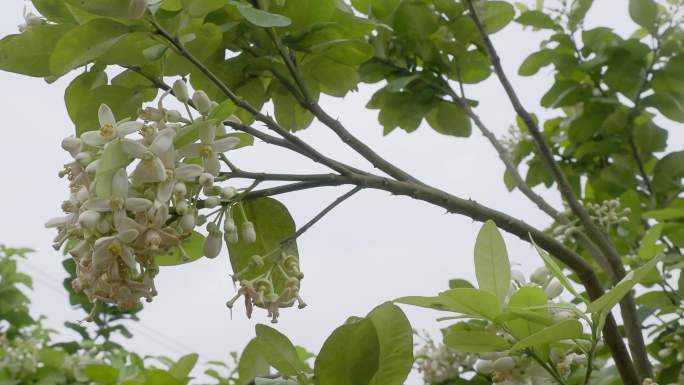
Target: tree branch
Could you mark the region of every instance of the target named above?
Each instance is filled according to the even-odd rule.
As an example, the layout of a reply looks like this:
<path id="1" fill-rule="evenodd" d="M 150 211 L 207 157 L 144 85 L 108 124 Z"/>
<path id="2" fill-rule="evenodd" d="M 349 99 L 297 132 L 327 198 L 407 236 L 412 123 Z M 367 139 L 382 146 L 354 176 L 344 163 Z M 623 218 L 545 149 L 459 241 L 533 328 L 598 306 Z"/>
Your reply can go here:
<path id="1" fill-rule="evenodd" d="M 564 199 L 587 231 L 589 237 L 605 255 L 615 276 L 620 280 L 625 274 L 625 269 L 621 262 L 617 251 L 607 235 L 593 221 L 574 194 L 573 190 L 562 171 L 556 162 L 550 149 L 540 129 L 528 111 L 524 108 L 504 71 L 499 57 L 481 21 L 471 0 L 465 0 L 470 16 L 476 25 L 483 41 L 485 49 L 488 53 L 496 74 L 517 114 L 523 120 L 534 139 L 542 159 L 550 170 Z M 652 370 L 645 347 L 643 336 L 641 332 L 632 294 L 628 294 L 621 302 L 621 307 L 625 325 L 625 330 L 630 344 L 630 348 L 636 364 L 636 370 L 645 377 L 652 376 Z M 627 378 L 623 376 L 623 380 L 628 383 Z M 621 371 L 621 375 L 629 375 Z"/>

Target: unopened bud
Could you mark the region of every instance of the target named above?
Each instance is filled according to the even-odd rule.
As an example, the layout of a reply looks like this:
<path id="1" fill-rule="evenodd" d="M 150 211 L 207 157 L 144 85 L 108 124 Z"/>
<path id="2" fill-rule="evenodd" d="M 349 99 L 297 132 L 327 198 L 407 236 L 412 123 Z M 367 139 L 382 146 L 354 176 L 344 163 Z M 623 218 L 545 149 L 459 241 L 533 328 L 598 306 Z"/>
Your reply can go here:
<path id="1" fill-rule="evenodd" d="M 257 268 L 261 268 L 264 266 L 263 257 L 259 256 L 261 255 L 252 255 L 251 258 L 252 262 L 254 263 Z"/>
<path id="2" fill-rule="evenodd" d="M 129 5 L 128 14 L 129 18 L 134 19 L 139 19 L 143 17 L 145 13 L 147 5 L 147 0 L 131 0 Z"/>
<path id="3" fill-rule="evenodd" d="M 187 188 L 185 184 L 181 182 L 174 184 L 174 194 L 178 196 L 179 197 L 185 197 L 187 194 Z"/>
<path id="4" fill-rule="evenodd" d="M 236 232 L 237 229 L 234 221 L 231 217 L 227 216 L 224 222 L 224 226 L 223 228 L 226 233 L 232 232 Z"/>
<path id="5" fill-rule="evenodd" d="M 80 148 L 82 144 L 81 140 L 80 139 L 73 136 L 69 136 L 71 137 L 64 138 L 61 143 L 62 148 L 67 151 L 71 153 L 77 153 Z"/>
<path id="6" fill-rule="evenodd" d="M 165 115 L 166 121 L 172 123 L 177 123 L 181 121 L 182 120 L 182 116 L 180 112 L 176 110 L 168 110 Z"/>
<path id="7" fill-rule="evenodd" d="M 205 200 L 205 207 L 208 208 L 213 208 L 218 206 L 221 202 L 220 198 L 213 196 L 209 197 L 208 196 Z"/>
<path id="8" fill-rule="evenodd" d="M 233 187 L 231 186 L 227 186 L 222 188 L 221 189 L 220 194 L 223 199 L 227 199 L 227 200 L 231 199 L 237 194 L 237 190 Z"/>
<path id="9" fill-rule="evenodd" d="M 189 206 L 188 205 L 187 201 L 183 200 L 178 202 L 177 202 L 175 206 L 175 210 L 176 214 L 181 215 L 181 216 L 186 214 L 188 211 Z"/>
<path id="10" fill-rule="evenodd" d="M 232 232 L 226 232 L 224 235 L 224 239 L 226 243 L 233 244 L 239 242 L 237 230 Z"/>
<path id="11" fill-rule="evenodd" d="M 474 368 L 476 372 L 483 374 L 489 374 L 493 372 L 494 370 L 494 366 L 492 361 L 490 360 L 478 359 L 475 363 Z"/>
<path id="12" fill-rule="evenodd" d="M 512 370 L 515 366 L 515 361 L 512 357 L 508 356 L 507 356 L 496 359 L 493 364 L 493 366 L 494 370 L 498 372 L 504 372 Z"/>
<path id="13" fill-rule="evenodd" d="M 208 173 L 203 173 L 199 176 L 198 180 L 200 185 L 205 186 L 212 186 L 214 182 L 214 177 L 212 174 Z"/>
<path id="14" fill-rule="evenodd" d="M 220 231 L 216 232 L 212 230 L 206 238 L 203 245 L 203 252 L 206 257 L 211 258 L 215 258 L 220 253 L 222 246 L 222 235 Z"/>
<path id="15" fill-rule="evenodd" d="M 548 279 L 550 275 L 549 271 L 548 270 L 545 266 L 544 266 L 537 268 L 530 276 L 530 280 L 535 283 L 539 285 L 541 285 L 545 284 Z"/>
<path id="16" fill-rule="evenodd" d="M 189 100 L 189 95 L 186 83 L 182 79 L 178 79 L 173 83 L 172 87 L 174 94 L 177 99 L 183 103 L 187 103 Z"/>
<path id="17" fill-rule="evenodd" d="M 254 226 L 252 222 L 248 221 L 247 221 L 243 223 L 242 222 L 241 229 L 242 240 L 246 242 L 247 243 L 252 243 L 256 241 L 256 234 Z"/>
<path id="18" fill-rule="evenodd" d="M 95 229 L 101 217 L 100 213 L 92 210 L 88 210 L 83 212 L 79 215 L 78 220 L 79 224 L 85 228 L 91 230 Z"/>
<path id="19" fill-rule="evenodd" d="M 547 295 L 549 299 L 553 299 L 559 296 L 563 291 L 563 287 L 560 282 L 556 279 L 553 279 L 548 285 L 545 290 L 545 292 Z"/>
<path id="20" fill-rule="evenodd" d="M 196 223 L 196 218 L 194 214 L 192 213 L 186 213 L 181 217 L 180 224 L 181 229 L 186 233 L 192 232 L 194 230 Z"/>
<path id="21" fill-rule="evenodd" d="M 196 91 L 193 95 L 192 100 L 195 106 L 202 115 L 208 115 L 211 111 L 213 107 L 212 102 L 204 91 Z"/>

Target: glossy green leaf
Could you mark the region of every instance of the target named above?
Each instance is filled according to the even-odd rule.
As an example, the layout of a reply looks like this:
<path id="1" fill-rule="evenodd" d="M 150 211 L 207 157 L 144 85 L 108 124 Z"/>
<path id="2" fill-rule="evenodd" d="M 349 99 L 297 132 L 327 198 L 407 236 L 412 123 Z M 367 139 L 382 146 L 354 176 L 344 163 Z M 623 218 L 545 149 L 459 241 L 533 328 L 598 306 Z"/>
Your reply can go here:
<path id="1" fill-rule="evenodd" d="M 575 339 L 583 337 L 583 329 L 582 325 L 578 320 L 568 320 L 562 321 L 554 325 L 549 326 L 527 337 L 522 339 L 515 343 L 511 349 L 514 351 L 523 349 L 538 345 L 546 344 L 557 341 L 568 339 Z"/>
<path id="2" fill-rule="evenodd" d="M 269 364 L 277 370 L 281 374 L 287 376 L 296 376 L 306 369 L 299 359 L 295 348 L 287 337 L 275 329 L 261 324 L 255 326 L 256 334 L 256 340 L 261 354 Z"/>
<path id="3" fill-rule="evenodd" d="M 227 2 L 226 0 L 181 0 L 182 7 L 185 12 L 194 17 L 202 17 L 225 6 Z"/>
<path id="4" fill-rule="evenodd" d="M 681 94 L 667 93 L 655 93 L 644 98 L 643 101 L 644 105 L 654 107 L 669 119 L 677 122 L 684 123 L 684 98 Z"/>
<path id="5" fill-rule="evenodd" d="M 85 24 L 78 26 L 66 33 L 59 41 L 55 47 L 50 59 L 50 69 L 52 73 L 58 74 L 62 74 L 82 65 L 87 64 L 105 53 L 119 41 L 123 36 L 132 31 L 132 28 L 123 24 L 107 19 L 95 19 Z"/>
<path id="6" fill-rule="evenodd" d="M 78 112 L 81 106 L 89 98 L 91 93 L 94 89 L 107 84 L 108 80 L 107 75 L 103 70 L 91 69 L 91 71 L 85 72 L 75 77 L 67 87 L 64 96 L 66 108 L 70 118 L 75 122 L 78 118 Z"/>
<path id="7" fill-rule="evenodd" d="M 509 290 L 511 276 L 510 265 L 505 243 L 494 221 L 488 220 L 481 228 L 476 240 L 474 253 L 476 277 L 480 288 L 493 294 L 498 298 L 502 304 Z"/>
<path id="8" fill-rule="evenodd" d="M 542 288 L 533 286 L 525 286 L 513 293 L 508 303 L 508 309 L 520 309 L 524 310 L 531 307 L 545 306 L 548 301 L 547 296 Z M 518 339 L 526 338 L 542 329 L 544 325 L 530 321 L 526 318 L 512 320 L 507 323 L 512 335 Z M 544 309 L 537 309 L 530 311 L 534 314 L 539 314 L 540 317 L 548 316 L 548 310 Z"/>
<path id="9" fill-rule="evenodd" d="M 486 31 L 490 34 L 497 32 L 502 29 L 512 21 L 515 15 L 515 10 L 513 6 L 507 2 L 503 1 L 487 1 L 485 4 L 485 11 L 481 16 L 482 22 L 484 23 Z"/>
<path id="10" fill-rule="evenodd" d="M 302 71 L 308 74 L 319 83 L 321 92 L 334 96 L 343 97 L 350 91 L 356 90 L 359 79 L 359 75 L 355 67 L 339 63 L 323 56 L 316 56 L 305 63 L 302 67 Z"/>
<path id="11" fill-rule="evenodd" d="M 38 12 L 43 16 L 49 20 L 57 23 L 64 24 L 74 23 L 76 22 L 72 13 L 64 0 L 32 0 L 32 3 Z"/>
<path id="12" fill-rule="evenodd" d="M 130 2 L 125 0 L 64 0 L 65 2 L 82 10 L 96 15 L 109 17 L 122 18 L 128 18 L 129 12 L 129 6 Z"/>
<path id="13" fill-rule="evenodd" d="M 336 0 L 297 0 L 296 2 L 288 1 L 281 7 L 274 7 L 268 11 L 277 13 L 287 17 L 291 22 L 289 28 L 297 30 L 306 30 L 316 23 L 324 23 L 330 19 L 335 11 L 336 7 Z"/>
<path id="14" fill-rule="evenodd" d="M 404 0 L 399 5 L 394 12 L 392 22 L 392 26 L 397 35 L 407 37 L 415 36 L 421 38 L 426 38 L 439 28 L 438 17 L 428 2 L 420 0 Z"/>
<path id="15" fill-rule="evenodd" d="M 352 323 L 347 323 L 339 327 L 326 339 L 314 363 L 314 374 L 317 385 L 365 385 L 369 383 L 377 371 L 380 353 L 380 347 L 376 328 L 370 319 L 366 318 Z"/>
<path id="16" fill-rule="evenodd" d="M 439 101 L 427 117 L 427 121 L 434 130 L 442 134 L 460 137 L 469 137 L 472 131 L 470 118 L 462 107 L 454 103 Z"/>
<path id="17" fill-rule="evenodd" d="M 236 2 L 230 2 L 235 5 L 240 14 L 249 22 L 257 26 L 265 28 L 278 27 L 285 27 L 291 24 L 291 20 L 287 17 L 282 15 L 271 13 L 255 8 L 248 4 Z"/>
<path id="18" fill-rule="evenodd" d="M 651 29 L 654 27 L 658 12 L 658 7 L 656 2 L 652 0 L 629 0 L 629 13 L 632 20 L 641 26 L 647 29 Z"/>
<path id="19" fill-rule="evenodd" d="M 202 257 L 203 255 L 203 250 L 204 236 L 198 232 L 194 232 L 188 237 L 181 241 L 181 246 L 187 255 L 186 259 L 177 247 L 175 247 L 167 254 L 155 256 L 155 263 L 160 266 L 175 266 L 192 262 Z"/>
<path id="20" fill-rule="evenodd" d="M 270 366 L 263 356 L 261 354 L 256 338 L 253 338 L 246 346 L 242 352 L 237 367 L 238 379 L 235 385 L 246 385 L 252 381 L 256 377 L 268 374 Z"/>
<path id="21" fill-rule="evenodd" d="M 523 12 L 515 21 L 523 25 L 541 29 L 555 29 L 559 28 L 558 24 L 548 15 L 541 11 L 535 10 Z"/>
<path id="22" fill-rule="evenodd" d="M 32 27 L 24 33 L 9 35 L 0 40 L 0 69 L 6 71 L 37 77 L 44 77 L 56 74 L 50 70 L 49 59 L 56 46 L 59 41 L 72 27 L 68 25 L 58 25 L 46 24 Z"/>
<path id="23" fill-rule="evenodd" d="M 457 309 L 457 312 L 493 320 L 501 313 L 501 305 L 499 299 L 492 293 L 480 289 L 470 288 L 458 288 L 446 291 L 439 294 L 439 298 L 445 298 L 450 300 L 453 307 Z"/>
<path id="24" fill-rule="evenodd" d="M 396 305 L 387 302 L 372 310 L 365 318 L 372 322 L 376 331 L 379 347 L 378 369 L 368 383 L 370 385 L 399 385 L 403 384 L 410 372 L 414 362 L 413 353 L 413 330 L 406 316 Z"/>
<path id="25" fill-rule="evenodd" d="M 308 127 L 312 122 L 314 117 L 313 114 L 300 105 L 299 100 L 283 86 L 279 83 L 275 83 L 272 89 L 272 98 L 275 109 L 275 117 L 278 123 L 284 128 L 290 131 L 297 131 Z"/>
<path id="26" fill-rule="evenodd" d="M 543 49 L 530 55 L 526 58 L 520 66 L 518 70 L 518 74 L 522 76 L 531 76 L 535 74 L 542 68 L 552 63 L 555 55 L 554 51 L 549 49 Z"/>
<path id="27" fill-rule="evenodd" d="M 118 378 L 119 372 L 116 368 L 103 364 L 87 364 L 83 369 L 83 373 L 91 380 L 104 385 L 114 384 Z"/>
<path id="28" fill-rule="evenodd" d="M 510 348 L 510 344 L 503 338 L 493 333 L 480 331 L 450 330 L 444 337 L 444 344 L 457 351 L 472 352 L 490 352 L 506 350 Z"/>
<path id="29" fill-rule="evenodd" d="M 237 110 L 236 106 L 231 100 L 227 99 L 222 102 L 214 109 L 213 109 L 208 117 L 209 119 L 219 123 L 224 121 L 233 115 L 233 113 Z"/>

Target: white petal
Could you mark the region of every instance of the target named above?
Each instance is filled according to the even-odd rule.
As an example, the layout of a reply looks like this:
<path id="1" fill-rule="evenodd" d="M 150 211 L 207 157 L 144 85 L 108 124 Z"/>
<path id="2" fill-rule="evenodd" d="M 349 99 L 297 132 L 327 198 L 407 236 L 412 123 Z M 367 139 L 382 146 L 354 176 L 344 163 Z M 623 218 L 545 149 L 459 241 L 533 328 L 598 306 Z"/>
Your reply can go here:
<path id="1" fill-rule="evenodd" d="M 131 157 L 137 158 L 141 158 L 149 149 L 141 143 L 137 141 L 125 138 L 120 141 L 121 142 L 123 150 Z"/>
<path id="2" fill-rule="evenodd" d="M 174 129 L 170 128 L 167 128 L 159 132 L 151 144 L 150 149 L 154 154 L 159 155 L 169 150 L 173 143 L 173 139 L 176 133 Z"/>
<path id="3" fill-rule="evenodd" d="M 214 150 L 218 153 L 222 153 L 227 151 L 233 149 L 238 146 L 240 142 L 239 138 L 233 137 L 225 137 L 227 138 L 220 139 L 214 142 L 213 146 Z"/>
<path id="4" fill-rule="evenodd" d="M 121 138 L 132 133 L 139 131 L 143 127 L 143 123 L 134 121 L 126 122 L 118 124 L 116 128 L 116 132 L 117 136 Z"/>
<path id="5" fill-rule="evenodd" d="M 138 237 L 139 233 L 137 230 L 131 228 L 118 233 L 116 236 L 116 238 L 123 242 L 127 244 L 132 242 Z"/>
<path id="6" fill-rule="evenodd" d="M 185 165 L 181 165 L 175 169 L 175 176 L 177 180 L 184 181 L 188 181 L 194 179 L 198 177 L 202 174 L 203 170 L 201 166 L 193 164 L 187 164 Z"/>
<path id="7" fill-rule="evenodd" d="M 60 226 L 66 224 L 68 220 L 68 217 L 64 216 L 66 217 L 59 217 L 53 218 L 49 220 L 45 223 L 45 227 L 48 228 L 52 228 Z"/>
<path id="8" fill-rule="evenodd" d="M 144 211 L 151 207 L 153 203 L 149 200 L 144 198 L 127 198 L 125 202 L 125 206 L 126 210 L 134 212 L 139 212 Z"/>
<path id="9" fill-rule="evenodd" d="M 128 177 L 125 169 L 121 167 L 114 175 L 112 179 L 112 196 L 123 198 L 128 196 L 129 183 L 128 185 Z"/>
<path id="10" fill-rule="evenodd" d="M 95 271 L 101 271 L 105 269 L 109 264 L 111 262 L 112 258 L 111 254 L 108 252 L 106 247 L 95 248 L 95 251 L 93 252 L 92 261 L 92 265 Z"/>
<path id="11" fill-rule="evenodd" d="M 218 158 L 215 153 L 212 156 L 206 159 L 204 159 L 204 168 L 206 172 L 211 174 L 215 176 L 219 174 L 220 168 L 220 164 Z"/>
<path id="12" fill-rule="evenodd" d="M 84 207 L 88 210 L 92 210 L 100 212 L 106 212 L 111 211 L 111 204 L 109 199 L 103 198 L 94 198 L 90 199 L 84 203 Z"/>
<path id="13" fill-rule="evenodd" d="M 118 232 L 123 232 L 132 229 L 136 230 L 139 232 L 143 232 L 146 227 L 132 219 L 126 216 L 121 211 L 120 214 L 114 214 L 114 220 L 115 226 Z"/>
<path id="14" fill-rule="evenodd" d="M 102 237 L 97 239 L 95 242 L 93 247 L 95 251 L 102 249 L 106 249 L 110 242 L 114 240 L 116 238 L 113 236 L 109 236 L 105 237 Z"/>
<path id="15" fill-rule="evenodd" d="M 109 125 L 113 127 L 117 124 L 113 113 L 109 106 L 105 104 L 101 104 L 98 111 L 98 117 L 101 128 L 102 127 Z"/>
<path id="16" fill-rule="evenodd" d="M 102 145 L 110 141 L 108 139 L 101 135 L 100 131 L 89 131 L 84 133 L 80 135 L 81 140 L 86 144 L 93 146 L 97 146 Z"/>
<path id="17" fill-rule="evenodd" d="M 209 144 L 213 142 L 215 138 L 216 132 L 216 125 L 214 124 L 204 124 L 200 126 L 199 131 L 199 135 L 201 143 Z"/>
<path id="18" fill-rule="evenodd" d="M 121 258 L 127 266 L 131 269 L 135 269 L 136 267 L 136 263 L 135 256 L 131 249 L 127 247 L 124 247 L 121 254 Z"/>
<path id="19" fill-rule="evenodd" d="M 138 185 L 146 183 L 154 183 L 164 181 L 166 178 L 166 171 L 163 164 L 160 159 L 155 157 L 154 159 L 146 161 L 141 161 L 133 172 L 132 179 L 134 185 Z"/>
<path id="20" fill-rule="evenodd" d="M 202 144 L 197 143 L 193 143 L 188 145 L 187 145 L 180 150 L 179 153 L 181 157 L 199 157 L 202 146 Z"/>
<path id="21" fill-rule="evenodd" d="M 96 211 L 92 210 L 86 210 L 79 215 L 78 222 L 85 228 L 91 230 L 95 228 L 101 217 L 100 213 Z"/>
<path id="22" fill-rule="evenodd" d="M 168 202 L 172 196 L 175 182 L 172 178 L 168 178 L 167 180 L 159 184 L 157 190 L 157 195 L 156 199 L 162 202 Z"/>

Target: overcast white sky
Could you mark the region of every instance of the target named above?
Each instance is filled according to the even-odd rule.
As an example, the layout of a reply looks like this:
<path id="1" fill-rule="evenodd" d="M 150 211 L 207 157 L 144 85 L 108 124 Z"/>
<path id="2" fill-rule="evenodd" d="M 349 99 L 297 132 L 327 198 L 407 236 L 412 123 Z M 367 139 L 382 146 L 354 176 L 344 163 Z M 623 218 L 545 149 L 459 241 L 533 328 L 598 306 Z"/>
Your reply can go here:
<path id="1" fill-rule="evenodd" d="M 387 193 L 367 190 L 348 200 L 298 240 L 305 278 L 301 290 L 309 306 L 302 310 L 284 310 L 276 327 L 289 336 L 294 343 L 318 352 L 325 338 L 350 315 L 363 315 L 383 301 L 406 295 L 432 295 L 446 288 L 448 279 L 460 277 L 474 281 L 472 250 L 479 224 L 463 216 L 445 214 L 443 210 L 411 199 L 392 197 Z M 12 247 L 27 246 L 37 250 L 24 265 L 36 280 L 32 310 L 48 317 L 48 324 L 61 331 L 63 322 L 77 320 L 84 315 L 71 310 L 60 284 L 65 274 L 60 263 L 63 258 L 50 247 L 54 233 L 42 225 L 49 218 L 60 214 L 60 203 L 67 195 L 66 183 L 56 175 L 68 156 L 59 146 L 61 139 L 74 131 L 62 102 L 67 79 L 48 86 L 44 81 L 0 71 L 0 113 L 4 120 L 0 145 L 0 242 Z M 364 86 L 344 99 L 323 98 L 322 104 L 354 133 L 381 154 L 426 182 L 465 198 L 472 198 L 543 228 L 549 221 L 519 193 L 508 193 L 502 182 L 503 167 L 484 137 L 476 131 L 468 140 L 441 136 L 425 125 L 409 136 L 399 130 L 383 138 L 376 112 L 363 108 L 374 88 Z M 140 353 L 176 357 L 189 351 L 200 352 L 201 360 L 226 359 L 229 351 L 240 350 L 253 335 L 254 324 L 268 321 L 264 313 L 258 310 L 250 321 L 237 306 L 232 317 L 223 303 L 234 294 L 226 252 L 214 260 L 203 259 L 181 267 L 163 268 L 157 282 L 159 296 L 141 312 L 141 322 L 129 326 L 136 336 L 125 344 Z M 540 35 L 512 24 L 493 38 L 506 68 L 525 105 L 539 114 L 538 100 L 550 84 L 550 71 L 546 68 L 534 79 L 514 76 L 521 61 L 538 47 Z M 282 172 L 310 172 L 323 171 L 307 160 L 259 145 L 229 155 L 244 170 Z M 515 115 L 493 78 L 467 90 L 468 95 L 482 101 L 477 111 L 493 132 L 504 135 Z M 287 204 L 298 225 L 303 224 L 349 187 L 342 186 L 277 197 Z M 636 28 L 627 15 L 627 1 L 597 0 L 589 16 L 589 24 L 608 23 L 625 37 Z M 327 154 L 366 169 L 369 165 L 348 151 L 324 126 L 317 123 L 298 135 Z M 0 6 L 0 36 L 16 33 L 24 1 L 6 0 Z M 507 235 L 511 261 L 526 264 L 521 270 L 529 272 L 539 263 L 529 246 Z M 415 329 L 439 330 L 434 312 L 404 307 Z M 671 129 L 671 148 L 683 149 L 684 143 L 681 127 L 665 122 Z M 557 204 L 556 194 L 540 191 Z M 409 383 L 419 383 L 415 375 Z"/>

